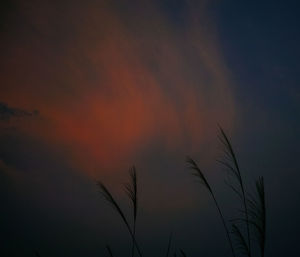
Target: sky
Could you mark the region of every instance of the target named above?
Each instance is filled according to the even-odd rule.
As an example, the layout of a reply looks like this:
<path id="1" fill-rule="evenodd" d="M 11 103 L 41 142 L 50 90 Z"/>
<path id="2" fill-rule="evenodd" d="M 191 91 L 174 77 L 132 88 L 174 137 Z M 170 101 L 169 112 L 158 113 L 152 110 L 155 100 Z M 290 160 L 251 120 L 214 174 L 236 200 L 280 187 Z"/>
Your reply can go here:
<path id="1" fill-rule="evenodd" d="M 0 145 L 1 251 L 6 256 L 33 256 L 36 249 L 44 256 L 105 256 L 105 246 L 108 242 L 118 256 L 130 256 L 130 240 L 125 227 L 100 195 L 96 182 L 100 180 L 107 184 L 126 211 L 130 212 L 123 187 L 128 178 L 128 169 L 134 164 L 138 171 L 140 199 L 138 222 L 138 238 L 147 256 L 157 256 L 165 252 L 170 231 L 175 239 L 171 250 L 185 249 L 189 256 L 229 256 L 230 252 L 219 217 L 207 191 L 194 181 L 185 162 L 186 155 L 192 156 L 201 166 L 214 188 L 228 219 L 235 215 L 240 203 L 224 183 L 227 174 L 216 161 L 222 153 L 218 136 L 218 123 L 224 128 L 233 143 L 249 191 L 254 188 L 254 180 L 260 175 L 265 177 L 267 212 L 267 231 L 266 256 L 296 256 L 300 249 L 297 243 L 300 228 L 298 200 L 299 192 L 299 139 L 300 67 L 299 4 L 295 1 L 261 1 L 211 0 L 95 1 L 43 1 L 3 1 L 0 13 Z"/>

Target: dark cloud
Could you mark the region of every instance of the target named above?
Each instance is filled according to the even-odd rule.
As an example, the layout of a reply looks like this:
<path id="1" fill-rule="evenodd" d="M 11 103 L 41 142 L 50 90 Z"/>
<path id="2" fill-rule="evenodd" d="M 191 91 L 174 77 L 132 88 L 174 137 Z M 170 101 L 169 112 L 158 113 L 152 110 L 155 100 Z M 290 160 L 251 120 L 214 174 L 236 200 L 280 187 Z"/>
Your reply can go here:
<path id="1" fill-rule="evenodd" d="M 0 102 L 0 120 L 3 121 L 8 121 L 12 118 L 16 118 L 32 116 L 39 114 L 37 110 L 31 111 L 29 111 L 21 109 L 8 106 L 6 103 Z"/>

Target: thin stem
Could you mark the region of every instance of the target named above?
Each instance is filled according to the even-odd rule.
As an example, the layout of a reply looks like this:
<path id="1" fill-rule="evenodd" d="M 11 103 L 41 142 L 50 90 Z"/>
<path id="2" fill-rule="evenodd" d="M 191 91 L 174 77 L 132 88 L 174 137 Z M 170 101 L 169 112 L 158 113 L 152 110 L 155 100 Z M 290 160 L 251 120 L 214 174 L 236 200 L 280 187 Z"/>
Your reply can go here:
<path id="1" fill-rule="evenodd" d="M 127 222 L 126 225 L 132 238 L 134 244 L 137 250 L 140 257 L 142 257 L 142 254 L 137 242 L 136 241 L 135 237 L 131 229 L 130 228 L 130 227 Z"/>
<path id="2" fill-rule="evenodd" d="M 244 206 L 246 219 L 247 233 L 248 240 L 249 256 L 251 257 L 251 253 L 250 234 L 249 221 L 248 208 L 246 202 L 245 192 L 243 182 L 241 178 L 241 187 L 242 191 L 243 199 Z"/>
<path id="3" fill-rule="evenodd" d="M 192 173 L 193 175 L 197 177 L 200 181 L 207 189 L 211 195 L 214 201 L 219 213 L 224 227 L 226 232 L 227 238 L 229 242 L 233 257 L 235 257 L 235 255 L 231 238 L 224 218 L 220 208 L 216 199 L 214 195 L 213 191 L 208 182 L 204 174 L 193 159 L 189 157 L 187 157 L 187 162 L 190 166 L 188 167 L 195 171 L 196 172 Z"/>
<path id="4" fill-rule="evenodd" d="M 136 222 L 134 220 L 133 231 L 133 235 L 135 239 Z M 134 257 L 134 240 L 132 240 L 132 257 Z"/>
<path id="5" fill-rule="evenodd" d="M 229 232 L 228 228 L 227 228 L 225 220 L 218 203 L 215 197 L 213 192 L 211 190 L 211 194 L 217 208 L 223 224 L 224 228 L 226 232 L 226 234 L 228 241 L 229 242 L 233 257 L 235 257 L 235 256 L 234 250 L 231 238 Z"/>
<path id="6" fill-rule="evenodd" d="M 101 192 L 104 197 L 110 205 L 114 208 L 121 218 L 125 224 L 131 236 L 135 246 L 138 252 L 140 257 L 142 257 L 142 254 L 138 245 L 136 241 L 135 237 L 129 224 L 122 210 L 110 192 L 102 182 L 99 182 L 97 183 L 101 190 Z"/>
<path id="7" fill-rule="evenodd" d="M 249 221 L 249 217 L 247 203 L 245 192 L 244 185 L 240 170 L 237 159 L 235 155 L 234 151 L 229 139 L 224 131 L 220 125 L 219 127 L 221 134 L 220 140 L 225 146 L 225 152 L 230 155 L 234 165 L 235 169 L 231 167 L 231 165 L 226 162 L 225 161 L 225 166 L 231 170 L 233 171 L 233 172 L 236 176 L 240 185 L 242 193 L 242 199 L 244 207 L 245 212 L 246 222 L 247 237 L 249 252 L 249 257 L 251 257 L 251 243 L 250 234 Z"/>

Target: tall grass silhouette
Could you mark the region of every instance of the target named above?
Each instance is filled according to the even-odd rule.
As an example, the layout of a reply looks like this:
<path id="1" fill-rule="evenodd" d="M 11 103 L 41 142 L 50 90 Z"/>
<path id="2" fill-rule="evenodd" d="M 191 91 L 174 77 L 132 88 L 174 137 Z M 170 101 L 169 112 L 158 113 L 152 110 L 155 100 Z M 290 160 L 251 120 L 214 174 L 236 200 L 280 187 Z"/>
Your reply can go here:
<path id="1" fill-rule="evenodd" d="M 235 254 L 232 241 L 230 235 L 230 233 L 227 227 L 226 222 L 220 207 L 213 191 L 206 178 L 204 174 L 200 169 L 197 164 L 192 158 L 188 157 L 187 156 L 186 161 L 189 165 L 189 168 L 193 170 L 195 172 L 191 173 L 198 178 L 200 183 L 208 190 L 215 204 L 219 214 L 224 228 L 226 233 L 226 236 L 230 246 L 232 254 L 233 257 L 235 257 Z"/>
<path id="2" fill-rule="evenodd" d="M 223 155 L 222 159 L 217 161 L 230 173 L 232 179 L 225 182 L 241 200 L 242 210 L 239 212 L 241 216 L 230 220 L 231 222 L 231 229 L 229 229 L 228 223 L 223 214 L 212 187 L 209 183 L 205 175 L 196 162 L 190 157 L 186 157 L 186 161 L 188 168 L 192 170 L 192 175 L 196 177 L 199 182 L 206 188 L 212 198 L 222 222 L 223 227 L 225 231 L 226 238 L 230 247 L 232 256 L 236 257 L 241 255 L 251 257 L 253 256 L 253 251 L 251 251 L 252 240 L 255 240 L 259 247 L 261 257 L 264 257 L 265 252 L 266 232 L 266 209 L 265 196 L 264 177 L 259 177 L 255 182 L 255 191 L 252 195 L 246 191 L 245 186 L 237 158 L 229 138 L 221 127 L 219 127 L 220 133 L 218 136 L 223 148 Z M 124 185 L 125 192 L 130 201 L 132 208 L 132 226 L 130 226 L 131 222 L 129 222 L 122 209 L 108 189 L 101 181 L 97 183 L 103 196 L 116 212 L 124 223 L 132 239 L 131 252 L 131 257 L 134 257 L 136 251 L 140 257 L 142 257 L 142 253 L 136 239 L 136 225 L 138 210 L 138 181 L 136 168 L 133 166 L 129 171 L 130 182 Z M 167 250 L 165 256 L 168 257 L 170 253 L 172 238 L 172 232 L 168 241 Z M 106 248 L 110 257 L 114 257 L 111 249 L 107 244 Z M 183 250 L 179 248 L 179 256 L 187 256 Z M 176 256 L 176 251 L 173 255 Z"/>
<path id="3" fill-rule="evenodd" d="M 139 256 L 142 257 L 142 253 L 139 246 L 137 242 L 133 231 L 129 224 L 129 223 L 123 211 L 117 202 L 108 189 L 101 181 L 98 181 L 97 183 L 98 187 L 99 185 L 100 191 L 107 202 L 116 212 L 121 218 L 125 225 L 132 239 L 134 245 L 137 251 Z"/>
<path id="4" fill-rule="evenodd" d="M 137 171 L 134 165 L 129 171 L 130 178 L 130 182 L 124 185 L 125 192 L 130 200 L 132 206 L 133 212 L 133 223 L 132 228 L 120 206 L 112 195 L 108 188 L 100 181 L 97 182 L 98 187 L 99 186 L 101 194 L 103 195 L 108 204 L 112 206 L 113 208 L 121 218 L 126 227 L 130 234 L 132 241 L 131 256 L 134 256 L 134 249 L 136 249 L 140 257 L 142 257 L 142 253 L 136 239 L 135 233 L 136 229 L 136 224 L 138 209 L 138 188 Z M 169 237 L 166 254 L 166 257 L 168 257 L 170 252 L 172 239 L 172 232 Z M 112 251 L 109 245 L 105 246 L 110 257 L 114 257 Z"/>
<path id="5" fill-rule="evenodd" d="M 255 238 L 258 243 L 261 250 L 261 256 L 264 256 L 266 217 L 265 198 L 264 185 L 264 181 L 263 177 L 259 177 L 256 183 L 256 195 L 247 194 L 244 184 L 240 169 L 237 158 L 230 141 L 223 129 L 219 125 L 220 133 L 219 138 L 223 146 L 224 155 L 223 159 L 219 161 L 229 172 L 237 182 L 238 186 L 237 188 L 230 180 L 227 184 L 238 196 L 242 200 L 243 208 L 241 212 L 244 216 L 244 217 L 236 219 L 242 221 L 246 224 L 247 239 L 246 240 L 241 230 L 238 226 L 238 224 L 232 224 L 232 232 L 235 236 L 237 240 L 237 247 L 245 256 L 252 257 L 251 244 L 251 240 L 250 227 L 252 225 L 255 236 Z"/>
<path id="6" fill-rule="evenodd" d="M 242 254 L 248 256 L 250 255 L 248 246 L 246 241 L 243 235 L 243 234 L 240 229 L 237 225 L 233 223 L 232 225 L 232 229 L 231 233 L 235 236 L 236 240 L 236 244 L 235 246 L 238 251 Z"/>
<path id="7" fill-rule="evenodd" d="M 127 194 L 132 204 L 133 210 L 133 229 L 132 227 L 133 232 L 132 249 L 132 257 L 134 256 L 134 243 L 136 230 L 136 226 L 137 210 L 138 206 L 137 189 L 137 175 L 135 167 L 133 166 L 130 170 L 129 172 L 130 176 L 130 183 L 125 184 L 125 191 Z"/>
<path id="8" fill-rule="evenodd" d="M 249 194 L 247 200 L 249 208 L 249 223 L 253 228 L 254 238 L 258 245 L 260 250 L 260 256 L 264 257 L 265 244 L 266 238 L 266 211 L 265 196 L 264 181 L 263 177 L 259 177 L 255 182 L 256 190 L 255 194 Z M 237 245 L 240 251 L 245 255 L 249 256 L 248 247 L 246 243 L 245 245 L 245 240 L 243 235 L 237 225 L 233 223 L 233 233 L 237 239 Z M 237 218 L 231 221 L 246 223 L 244 222 L 248 222 L 243 218 Z"/>
<path id="9" fill-rule="evenodd" d="M 227 182 L 227 184 L 239 197 L 242 201 L 243 206 L 244 210 L 246 227 L 247 235 L 247 239 L 245 248 L 247 244 L 247 256 L 251 257 L 251 244 L 250 233 L 249 218 L 247 202 L 246 193 L 244 184 L 239 165 L 236 155 L 234 151 L 231 143 L 228 137 L 220 125 L 219 127 L 220 133 L 218 137 L 220 141 L 223 146 L 223 150 L 224 154 L 223 159 L 219 160 L 219 161 L 232 176 L 237 182 L 238 186 L 237 188 L 232 182 Z M 233 229 L 233 232 L 237 237 L 242 234 L 236 224 Z M 240 237 L 240 240 L 244 241 L 244 237 L 242 240 Z M 238 231 L 241 233 L 236 233 Z"/>
<path id="10" fill-rule="evenodd" d="M 226 223 L 226 221 L 211 186 L 208 182 L 204 174 L 195 161 L 191 158 L 187 157 L 186 161 L 191 169 L 195 172 L 191 173 L 198 178 L 200 182 L 209 192 L 212 197 L 221 218 L 231 250 L 233 257 L 235 257 L 238 252 L 243 255 L 250 257 L 252 256 L 251 245 L 251 232 L 254 231 L 255 239 L 259 246 L 261 256 L 264 257 L 265 242 L 266 236 L 266 213 L 265 196 L 264 181 L 263 177 L 259 177 L 255 184 L 256 184 L 256 194 L 252 195 L 247 193 L 237 158 L 231 142 L 223 129 L 219 125 L 219 133 L 218 137 L 223 147 L 223 158 L 218 161 L 229 173 L 233 179 L 225 182 L 241 200 L 243 208 L 240 212 L 243 216 L 232 220 L 231 229 L 230 233 Z M 246 229 L 240 228 L 241 224 L 245 224 Z M 234 243 L 231 236 L 232 234 L 235 239 Z M 250 232 L 250 226 L 254 228 Z M 246 237 L 244 234 L 244 230 L 246 230 Z"/>
<path id="11" fill-rule="evenodd" d="M 256 193 L 254 196 L 250 195 L 248 199 L 249 207 L 249 213 L 250 221 L 249 219 L 250 224 L 254 227 L 255 235 L 256 240 L 260 248 L 260 252 L 262 257 L 264 257 L 265 244 L 266 236 L 266 211 L 265 196 L 264 179 L 263 177 L 259 177 L 256 181 Z"/>

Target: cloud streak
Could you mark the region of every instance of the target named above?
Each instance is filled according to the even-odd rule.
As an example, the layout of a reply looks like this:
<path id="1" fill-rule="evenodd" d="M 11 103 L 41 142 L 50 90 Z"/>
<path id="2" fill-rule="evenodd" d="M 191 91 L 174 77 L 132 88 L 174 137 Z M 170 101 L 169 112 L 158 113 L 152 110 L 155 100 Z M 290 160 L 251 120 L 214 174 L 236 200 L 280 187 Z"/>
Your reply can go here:
<path id="1" fill-rule="evenodd" d="M 20 109 L 11 107 L 4 103 L 0 102 L 0 120 L 3 121 L 8 121 L 13 118 L 31 116 L 37 115 L 38 113 L 38 111 L 34 111 L 30 112 L 25 110 Z"/>
<path id="2" fill-rule="evenodd" d="M 30 1 L 17 4 L 17 10 L 23 22 L 16 24 L 8 20 L 6 26 L 12 30 L 4 42 L 7 49 L 1 62 L 1 77 L 5 85 L 0 95 L 3 100 L 10 104 L 30 109 L 38 108 L 43 117 L 29 125 L 23 125 L 22 129 L 30 135 L 57 147 L 66 149 L 70 160 L 91 173 L 97 168 L 103 168 L 129 162 L 135 158 L 136 154 L 158 144 L 163 151 L 196 151 L 196 147 L 213 135 L 210 131 L 219 121 L 226 127 L 232 126 L 234 115 L 234 100 L 230 76 L 220 52 L 214 21 L 210 18 L 206 1 L 200 3 L 189 1 L 179 13 L 182 17 L 181 22 L 174 22 L 173 12 L 158 2 L 138 2 L 122 5 L 115 1 L 88 1 L 84 4 L 77 2 L 49 2 Z"/>

